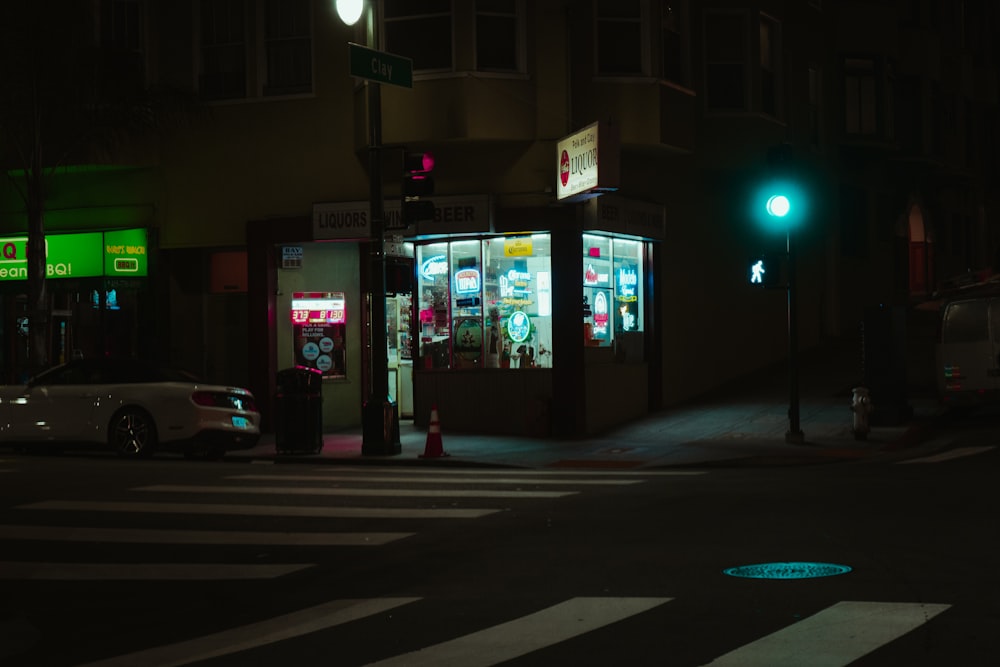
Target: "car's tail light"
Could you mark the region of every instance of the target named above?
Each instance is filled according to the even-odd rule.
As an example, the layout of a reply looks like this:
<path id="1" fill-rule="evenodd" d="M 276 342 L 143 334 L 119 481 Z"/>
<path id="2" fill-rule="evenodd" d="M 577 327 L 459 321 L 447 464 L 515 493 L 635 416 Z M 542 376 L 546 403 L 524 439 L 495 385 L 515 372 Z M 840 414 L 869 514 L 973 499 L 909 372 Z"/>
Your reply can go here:
<path id="1" fill-rule="evenodd" d="M 252 396 L 241 394 L 236 394 L 205 391 L 196 391 L 192 393 L 191 399 L 195 404 L 208 407 L 214 407 L 247 411 L 256 411 L 256 406 L 255 401 Z"/>

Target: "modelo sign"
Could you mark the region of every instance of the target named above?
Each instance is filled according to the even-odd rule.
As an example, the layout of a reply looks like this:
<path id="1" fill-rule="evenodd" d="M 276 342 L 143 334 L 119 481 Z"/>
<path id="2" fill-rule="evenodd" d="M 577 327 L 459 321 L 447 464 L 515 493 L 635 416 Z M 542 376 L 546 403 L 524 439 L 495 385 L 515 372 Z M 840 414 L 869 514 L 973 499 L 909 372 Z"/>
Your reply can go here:
<path id="1" fill-rule="evenodd" d="M 606 123 L 595 122 L 579 131 L 560 140 L 557 144 L 557 168 L 556 191 L 558 200 L 568 202 L 581 201 L 608 192 L 617 190 L 619 186 L 620 164 L 620 148 L 617 130 Z"/>
<path id="2" fill-rule="evenodd" d="M 148 273 L 147 234 L 144 228 L 103 232 L 91 232 L 68 234 L 51 234 L 45 236 L 46 260 L 46 277 L 52 279 L 98 277 L 145 277 Z M 0 281 L 27 280 L 28 274 L 27 248 L 29 239 L 25 236 L 0 237 Z"/>

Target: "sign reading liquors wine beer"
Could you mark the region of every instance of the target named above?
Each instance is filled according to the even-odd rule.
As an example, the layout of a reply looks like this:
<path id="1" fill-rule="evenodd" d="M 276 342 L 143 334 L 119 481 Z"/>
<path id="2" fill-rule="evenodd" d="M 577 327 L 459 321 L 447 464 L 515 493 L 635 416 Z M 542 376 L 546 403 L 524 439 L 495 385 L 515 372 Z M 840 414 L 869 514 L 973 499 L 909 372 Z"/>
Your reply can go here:
<path id="1" fill-rule="evenodd" d="M 557 172 L 556 187 L 557 199 L 569 202 L 584 200 L 608 192 L 617 190 L 619 186 L 620 162 L 620 147 L 616 128 L 604 123 L 596 122 L 579 131 L 560 140 L 557 144 Z"/>

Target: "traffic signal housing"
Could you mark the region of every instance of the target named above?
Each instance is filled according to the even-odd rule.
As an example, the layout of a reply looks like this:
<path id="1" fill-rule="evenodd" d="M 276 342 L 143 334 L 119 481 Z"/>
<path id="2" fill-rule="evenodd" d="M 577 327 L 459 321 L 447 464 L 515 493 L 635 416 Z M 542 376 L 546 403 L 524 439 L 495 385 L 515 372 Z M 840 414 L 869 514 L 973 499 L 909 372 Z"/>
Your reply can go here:
<path id="1" fill-rule="evenodd" d="M 810 206 L 808 175 L 805 165 L 789 144 L 778 144 L 768 149 L 766 157 L 766 166 L 756 186 L 751 205 L 751 216 L 762 227 L 771 232 L 786 232 L 797 229 L 806 224 Z"/>
<path id="2" fill-rule="evenodd" d="M 403 224 L 407 226 L 413 223 L 433 219 L 435 214 L 435 208 L 433 202 L 425 198 L 434 194 L 434 180 L 433 176 L 434 162 L 433 154 L 429 152 L 404 152 L 403 163 L 401 212 Z"/>

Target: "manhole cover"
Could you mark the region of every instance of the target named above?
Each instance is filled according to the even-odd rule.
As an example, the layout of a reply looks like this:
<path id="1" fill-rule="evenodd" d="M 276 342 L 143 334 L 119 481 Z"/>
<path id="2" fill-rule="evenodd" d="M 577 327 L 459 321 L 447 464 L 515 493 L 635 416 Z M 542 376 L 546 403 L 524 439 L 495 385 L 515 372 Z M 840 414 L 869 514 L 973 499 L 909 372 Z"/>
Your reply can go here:
<path id="1" fill-rule="evenodd" d="M 725 569 L 723 573 L 730 576 L 747 578 L 770 579 L 793 579 L 814 578 L 839 575 L 850 572 L 852 568 L 848 566 L 828 563 L 810 562 L 776 562 L 741 566 Z"/>

